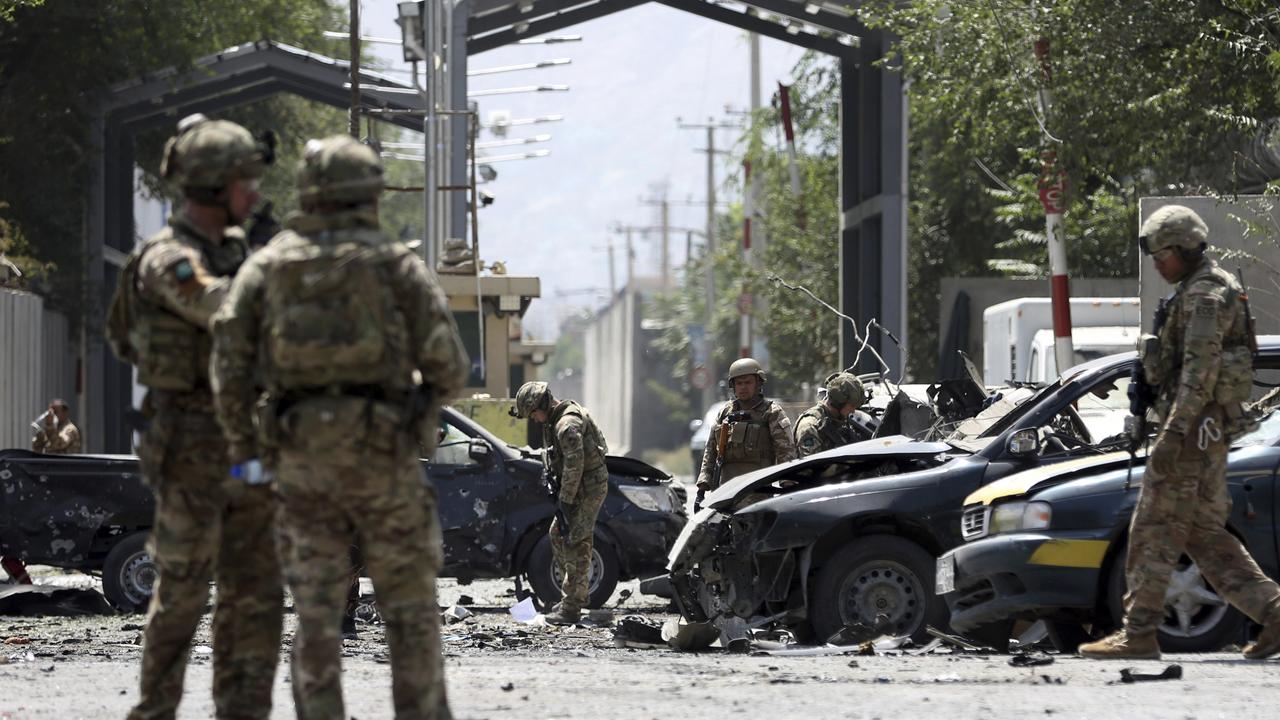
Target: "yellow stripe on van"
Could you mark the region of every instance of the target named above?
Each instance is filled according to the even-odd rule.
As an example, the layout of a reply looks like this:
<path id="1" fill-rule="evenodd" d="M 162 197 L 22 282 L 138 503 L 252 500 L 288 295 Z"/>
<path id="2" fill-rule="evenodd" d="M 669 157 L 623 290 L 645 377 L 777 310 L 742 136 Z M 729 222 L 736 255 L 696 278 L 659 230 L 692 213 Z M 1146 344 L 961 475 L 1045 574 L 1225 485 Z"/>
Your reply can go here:
<path id="1" fill-rule="evenodd" d="M 1042 544 L 1032 555 L 1027 564 L 1079 568 L 1100 568 L 1109 545 L 1107 540 L 1049 540 Z"/>

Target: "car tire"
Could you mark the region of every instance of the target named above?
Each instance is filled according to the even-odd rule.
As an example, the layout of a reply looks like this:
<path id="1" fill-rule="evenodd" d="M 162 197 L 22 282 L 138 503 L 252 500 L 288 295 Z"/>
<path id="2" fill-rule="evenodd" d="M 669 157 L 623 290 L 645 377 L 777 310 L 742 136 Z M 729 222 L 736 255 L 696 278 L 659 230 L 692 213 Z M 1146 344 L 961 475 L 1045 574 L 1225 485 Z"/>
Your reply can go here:
<path id="1" fill-rule="evenodd" d="M 1158 635 L 1159 646 L 1163 652 L 1177 653 L 1184 652 L 1212 652 L 1242 637 L 1244 617 L 1238 610 L 1224 602 L 1222 606 L 1202 606 L 1191 617 L 1190 632 L 1185 632 L 1167 620 L 1162 623 Z M 1115 627 L 1122 627 L 1124 614 L 1124 596 L 1126 591 L 1125 566 L 1126 548 L 1113 565 L 1110 574 L 1107 594 L 1108 608 Z M 1189 570 L 1190 560 L 1185 555 L 1178 564 L 1178 570 Z M 1214 593 L 1205 583 L 1205 588 Z"/>
<path id="2" fill-rule="evenodd" d="M 548 608 L 561 599 L 560 576 L 553 564 L 553 551 L 549 537 L 544 534 L 537 541 L 529 555 L 525 567 L 525 575 L 539 602 Z M 613 547 L 597 535 L 593 543 L 592 572 L 589 584 L 588 608 L 599 608 L 607 602 L 616 588 L 620 573 L 620 561 Z"/>
<path id="3" fill-rule="evenodd" d="M 1045 621 L 1048 637 L 1053 647 L 1058 653 L 1074 655 L 1078 649 L 1079 645 L 1093 640 L 1093 636 L 1082 624 L 1068 621 Z"/>
<path id="4" fill-rule="evenodd" d="M 145 613 L 149 604 L 153 587 L 158 577 L 158 569 L 146 546 L 148 532 L 136 532 L 125 537 L 112 547 L 105 559 L 102 571 L 103 594 L 116 609 L 124 613 Z"/>
<path id="5" fill-rule="evenodd" d="M 836 553 L 823 565 L 816 578 L 809 614 L 817 640 L 824 641 L 855 621 L 872 626 L 878 613 L 889 614 L 892 626 L 887 632 L 896 635 L 908 635 L 918 642 L 928 637 L 927 626 L 947 629 L 949 616 L 944 602 L 934 594 L 935 558 L 917 544 L 896 536 L 873 535 L 860 538 Z"/>

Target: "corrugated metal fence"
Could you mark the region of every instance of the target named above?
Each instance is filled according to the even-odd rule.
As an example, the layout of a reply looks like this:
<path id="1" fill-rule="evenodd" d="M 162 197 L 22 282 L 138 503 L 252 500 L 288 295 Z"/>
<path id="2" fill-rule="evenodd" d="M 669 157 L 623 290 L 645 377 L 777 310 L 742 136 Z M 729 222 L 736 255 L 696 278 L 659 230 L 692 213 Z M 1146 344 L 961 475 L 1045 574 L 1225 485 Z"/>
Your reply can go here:
<path id="1" fill-rule="evenodd" d="M 75 372 L 76 366 L 75 346 L 70 342 L 68 321 L 59 313 L 47 310 L 40 295 L 0 287 L 0 448 L 29 448 L 32 435 L 30 423 L 47 408 L 50 399 L 60 397 L 72 404 L 72 417 L 76 416 Z"/>

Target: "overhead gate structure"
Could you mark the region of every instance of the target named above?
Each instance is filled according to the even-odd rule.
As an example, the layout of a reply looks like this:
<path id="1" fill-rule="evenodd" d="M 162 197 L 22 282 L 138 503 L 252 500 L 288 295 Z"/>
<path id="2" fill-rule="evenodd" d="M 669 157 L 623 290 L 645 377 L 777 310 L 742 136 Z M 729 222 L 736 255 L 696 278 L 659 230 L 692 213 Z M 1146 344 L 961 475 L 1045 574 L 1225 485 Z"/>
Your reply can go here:
<path id="1" fill-rule="evenodd" d="M 906 236 L 906 106 L 901 74 L 874 65 L 891 51 L 892 37 L 867 28 L 843 10 L 850 2 L 787 0 L 728 2 L 722 0 L 439 0 L 455 3 L 453 37 L 465 37 L 467 54 L 475 54 L 628 9 L 650 1 L 838 58 L 842 89 L 839 111 L 841 134 L 840 177 L 839 308 L 864 328 L 872 318 L 905 340 Z M 102 97 L 92 130 L 96 148 L 87 206 L 85 246 L 91 302 L 84 341 L 84 435 L 88 451 L 128 451 L 131 437 L 123 417 L 132 400 L 132 372 L 106 349 L 100 330 L 120 266 L 135 242 L 132 196 L 135 134 L 152 128 L 171 125 L 192 112 L 213 113 L 285 92 L 340 108 L 350 104 L 349 63 L 274 42 L 264 41 L 239 46 L 203 59 L 187 72 L 165 71 L 114 87 Z M 406 85 L 376 72 L 361 70 L 361 102 L 367 109 L 424 111 L 422 100 Z M 874 330 L 868 339 L 897 375 L 904 359 L 898 348 Z M 841 363 L 850 364 L 859 350 L 853 327 L 841 325 Z M 388 121 L 420 132 L 423 127 L 420 114 L 381 114 Z M 465 71 L 451 77 L 453 97 L 465 97 Z M 859 370 L 874 370 L 867 353 Z"/>

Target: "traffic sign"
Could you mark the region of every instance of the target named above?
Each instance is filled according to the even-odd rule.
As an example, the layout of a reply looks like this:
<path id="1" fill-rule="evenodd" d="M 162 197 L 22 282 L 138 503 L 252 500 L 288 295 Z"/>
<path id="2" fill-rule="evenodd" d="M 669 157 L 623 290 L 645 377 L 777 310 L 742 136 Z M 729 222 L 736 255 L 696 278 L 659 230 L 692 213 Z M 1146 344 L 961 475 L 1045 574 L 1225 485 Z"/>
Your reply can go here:
<path id="1" fill-rule="evenodd" d="M 704 366 L 700 365 L 693 368 L 689 374 L 689 380 L 692 387 L 698 390 L 703 390 L 709 387 L 712 381 L 712 377 L 711 372 Z"/>

